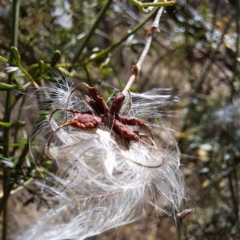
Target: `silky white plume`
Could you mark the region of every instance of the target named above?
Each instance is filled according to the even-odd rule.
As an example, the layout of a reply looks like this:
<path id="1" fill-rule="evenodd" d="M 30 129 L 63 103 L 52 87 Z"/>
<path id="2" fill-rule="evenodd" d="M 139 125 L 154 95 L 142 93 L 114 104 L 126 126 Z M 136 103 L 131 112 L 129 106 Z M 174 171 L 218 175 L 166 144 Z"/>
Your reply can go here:
<path id="1" fill-rule="evenodd" d="M 56 161 L 57 169 L 54 174 L 48 173 L 49 177 L 44 180 L 34 182 L 34 188 L 40 191 L 35 200 L 36 210 L 27 214 L 38 214 L 38 219 L 25 231 L 20 235 L 19 239 L 84 239 L 90 236 L 98 234 L 109 229 L 135 221 L 148 213 L 153 207 L 168 214 L 173 216 L 181 210 L 181 205 L 186 199 L 186 193 L 183 176 L 180 170 L 180 155 L 176 141 L 169 130 L 159 118 L 162 114 L 161 107 L 176 99 L 170 96 L 167 89 L 164 95 L 158 95 L 165 90 L 155 89 L 144 94 L 129 93 L 126 97 L 120 114 L 131 117 L 136 117 L 148 123 L 152 128 L 155 135 L 154 146 L 146 138 L 146 143 L 127 140 L 118 135 L 109 127 L 102 125 L 92 130 L 84 130 L 70 126 L 62 128 L 51 137 L 53 131 L 57 129 L 61 124 L 72 118 L 72 113 L 62 110 L 55 114 L 50 121 L 46 119 L 37 126 L 37 130 L 33 137 L 39 147 L 43 148 L 48 157 Z M 53 110 L 59 108 L 68 108 L 80 111 L 87 111 L 92 110 L 84 99 L 75 93 L 71 96 L 68 103 L 69 95 L 74 86 L 68 80 L 61 85 L 45 88 L 44 92 L 48 91 L 51 98 Z M 141 132 L 142 128 L 134 127 L 134 131 Z M 48 147 L 49 138 L 51 141 Z"/>

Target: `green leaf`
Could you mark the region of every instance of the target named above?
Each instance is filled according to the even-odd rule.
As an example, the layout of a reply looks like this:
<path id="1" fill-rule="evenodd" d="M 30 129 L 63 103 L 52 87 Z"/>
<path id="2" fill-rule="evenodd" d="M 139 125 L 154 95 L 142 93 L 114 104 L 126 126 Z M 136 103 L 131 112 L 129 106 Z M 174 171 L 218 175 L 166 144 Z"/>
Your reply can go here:
<path id="1" fill-rule="evenodd" d="M 51 67 L 53 67 L 57 64 L 61 57 L 61 52 L 58 50 L 56 50 L 53 56 L 51 63 Z"/>
<path id="2" fill-rule="evenodd" d="M 16 83 L 17 89 L 23 89 L 24 87 L 15 79 L 12 80 L 15 85 Z"/>
<path id="3" fill-rule="evenodd" d="M 113 70 L 111 69 L 113 68 L 103 68 L 102 70 L 101 68 L 101 73 L 105 76 L 107 76 L 111 74 Z"/>
<path id="4" fill-rule="evenodd" d="M 43 60 L 40 60 L 39 63 L 39 70 L 40 74 L 44 74 L 45 72 L 45 64 Z"/>
<path id="5" fill-rule="evenodd" d="M 15 60 L 17 66 L 20 67 L 21 67 L 21 59 L 18 49 L 15 47 L 11 47 L 11 53 L 13 56 Z"/>
<path id="6" fill-rule="evenodd" d="M 2 127 L 9 128 L 13 125 L 9 122 L 0 122 L 0 126 Z"/>
<path id="7" fill-rule="evenodd" d="M 16 87 L 15 86 L 8 84 L 4 83 L 0 83 L 0 91 L 12 90 Z"/>
<path id="8" fill-rule="evenodd" d="M 8 145 L 11 147 L 18 147 L 25 146 L 27 143 L 28 142 L 27 139 L 25 139 L 20 142 L 15 143 Z"/>
<path id="9" fill-rule="evenodd" d="M 8 63 L 8 59 L 1 56 L 0 57 L 0 61 L 7 63 Z"/>
<path id="10" fill-rule="evenodd" d="M 30 84 L 31 86 L 31 82 L 29 82 L 22 86 L 23 89 L 27 88 Z"/>
<path id="11" fill-rule="evenodd" d="M 13 128 L 11 127 L 18 128 L 24 126 L 25 126 L 26 123 L 22 121 L 20 121 L 15 123 L 7 122 L 0 122 L 0 126 L 6 128 Z"/>
<path id="12" fill-rule="evenodd" d="M 26 125 L 27 124 L 23 121 L 18 121 L 20 122 L 12 123 L 12 127 L 17 128 L 19 128 Z"/>

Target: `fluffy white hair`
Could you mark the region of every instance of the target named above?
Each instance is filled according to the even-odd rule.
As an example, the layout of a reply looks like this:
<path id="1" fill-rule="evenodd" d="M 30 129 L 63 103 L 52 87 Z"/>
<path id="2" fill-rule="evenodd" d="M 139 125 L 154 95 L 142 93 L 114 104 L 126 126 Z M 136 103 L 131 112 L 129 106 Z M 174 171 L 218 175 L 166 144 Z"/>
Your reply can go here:
<path id="1" fill-rule="evenodd" d="M 72 117 L 72 113 L 67 113 L 63 110 L 53 116 L 51 120 L 47 119 L 39 124 L 33 137 L 37 142 L 38 146 L 45 148 L 45 154 L 55 160 L 57 165 L 57 171 L 53 174 L 48 173 L 50 177 L 47 181 L 36 181 L 35 186 L 41 193 L 41 198 L 38 202 L 43 199 L 49 204 L 41 206 L 42 210 L 39 219 L 20 235 L 18 239 L 82 239 L 99 234 L 106 230 L 132 222 L 147 214 L 153 207 L 168 214 L 173 216 L 181 210 L 181 206 L 186 197 L 186 193 L 183 176 L 180 169 L 180 154 L 175 140 L 170 129 L 164 126 L 163 121 L 158 118 L 162 115 L 161 106 L 178 99 L 170 96 L 169 90 L 155 89 L 143 94 L 129 93 L 126 97 L 120 114 L 131 117 L 137 117 L 146 122 L 151 120 L 151 125 L 155 134 L 155 147 L 141 142 L 127 141 L 105 126 L 101 126 L 92 131 L 66 127 L 61 129 L 54 134 L 48 147 L 48 141 L 53 132 L 64 122 Z M 54 86 L 43 90 L 50 92 L 53 109 L 68 107 L 72 109 L 81 111 L 90 110 L 84 99 L 75 94 L 71 96 L 68 105 L 67 101 L 74 86 L 69 80 L 62 85 Z"/>

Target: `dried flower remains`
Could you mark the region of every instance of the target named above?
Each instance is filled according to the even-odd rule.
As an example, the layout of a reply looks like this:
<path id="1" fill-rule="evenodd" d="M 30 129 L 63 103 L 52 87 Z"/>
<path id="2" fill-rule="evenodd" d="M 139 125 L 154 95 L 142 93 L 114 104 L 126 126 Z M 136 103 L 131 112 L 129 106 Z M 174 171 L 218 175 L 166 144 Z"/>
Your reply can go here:
<path id="1" fill-rule="evenodd" d="M 87 87 L 92 99 L 85 95 L 84 98 L 90 109 L 89 111 L 82 112 L 71 109 L 65 108 L 59 108 L 53 111 L 49 119 L 50 122 L 52 117 L 57 111 L 65 110 L 73 113 L 73 118 L 59 126 L 54 132 L 53 135 L 62 128 L 68 126 L 74 126 L 74 127 L 86 130 L 97 128 L 101 123 L 114 131 L 114 132 L 127 140 L 140 141 L 142 137 L 148 137 L 153 143 L 153 139 L 137 132 L 132 130 L 129 126 L 139 126 L 148 128 L 153 138 L 153 133 L 148 125 L 136 118 L 125 116 L 121 116 L 120 113 L 125 96 L 121 93 L 118 93 L 114 98 L 109 108 L 101 94 L 96 88 L 90 86 L 85 83 L 80 83 L 72 90 L 68 98 L 67 105 L 72 94 L 78 87 L 83 86 Z M 49 140 L 48 147 L 50 144 Z"/>
<path id="2" fill-rule="evenodd" d="M 186 199 L 186 194 L 183 176 L 180 170 L 179 151 L 175 140 L 170 129 L 164 126 L 163 122 L 158 118 L 162 115 L 160 107 L 168 102 L 176 99 L 169 95 L 167 90 L 155 89 L 143 94 L 133 93 L 112 95 L 106 102 L 98 90 L 85 84 L 80 84 L 87 88 L 90 96 L 78 96 L 79 85 L 75 86 L 69 81 L 63 81 L 62 85 L 50 87 L 44 91 L 50 91 L 53 109 L 52 113 L 46 120 L 39 124 L 33 137 L 37 142 L 39 146 L 43 146 L 47 155 L 56 161 L 57 170 L 47 181 L 40 181 L 36 184 L 42 193 L 41 198 L 48 202 L 48 206 L 41 213 L 37 222 L 20 236 L 25 239 L 83 239 L 103 232 L 109 229 L 132 222 L 144 216 L 153 208 L 176 217 L 175 213 L 180 212 L 182 204 Z"/>

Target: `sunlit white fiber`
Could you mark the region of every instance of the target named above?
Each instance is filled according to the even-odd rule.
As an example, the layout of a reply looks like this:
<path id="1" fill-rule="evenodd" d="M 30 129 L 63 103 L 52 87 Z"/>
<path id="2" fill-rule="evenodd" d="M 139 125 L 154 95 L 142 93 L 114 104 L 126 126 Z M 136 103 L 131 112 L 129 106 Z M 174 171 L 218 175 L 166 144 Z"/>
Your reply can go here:
<path id="1" fill-rule="evenodd" d="M 174 102 L 179 101 L 178 97 L 172 95 L 172 93 L 171 89 L 160 89 L 155 88 L 141 94 L 132 92 L 125 98 L 127 99 L 125 107 L 125 111 L 127 110 L 126 106 L 128 106 L 127 102 L 131 100 L 131 113 L 135 115 L 135 117 L 142 119 L 149 118 L 155 119 L 164 116 L 169 115 L 167 116 L 172 116 L 175 114 L 169 110 L 169 109 L 163 113 L 164 107 L 168 106 Z"/>
<path id="2" fill-rule="evenodd" d="M 48 148 L 47 144 L 53 132 L 63 123 L 70 119 L 72 115 L 62 110 L 53 116 L 51 120 L 47 119 L 40 124 L 34 136 L 39 145 L 45 146 L 45 153 L 57 162 L 57 170 L 55 175 L 51 174 L 51 180 L 39 182 L 43 191 L 43 196 L 52 208 L 46 209 L 46 213 L 41 215 L 41 218 L 19 237 L 19 239 L 84 239 L 115 227 L 132 222 L 147 214 L 153 207 L 174 216 L 174 213 L 179 211 L 186 196 L 183 177 L 180 169 L 179 152 L 176 142 L 169 129 L 160 124 L 157 129 L 155 144 L 151 145 L 151 141 L 147 139 L 145 144 L 141 142 L 128 141 L 116 134 L 106 126 L 101 126 L 90 131 L 67 127 L 61 129 L 54 134 Z M 163 105 L 172 98 L 170 95 L 166 96 L 157 95 L 163 90 L 155 89 L 144 94 L 129 93 L 124 103 L 121 114 L 134 117 L 138 117 L 146 121 L 153 117 L 159 116 L 160 112 L 159 105 Z M 90 108 L 83 99 L 73 94 L 68 102 L 69 95 L 74 86 L 68 81 L 65 85 L 48 89 L 55 96 L 51 97 L 53 109 L 67 107 L 75 110 L 84 111 Z M 142 128 L 135 127 L 137 131 L 142 132 Z M 154 118 L 154 123 L 161 122 Z M 148 130 L 143 133 L 150 135 Z"/>

